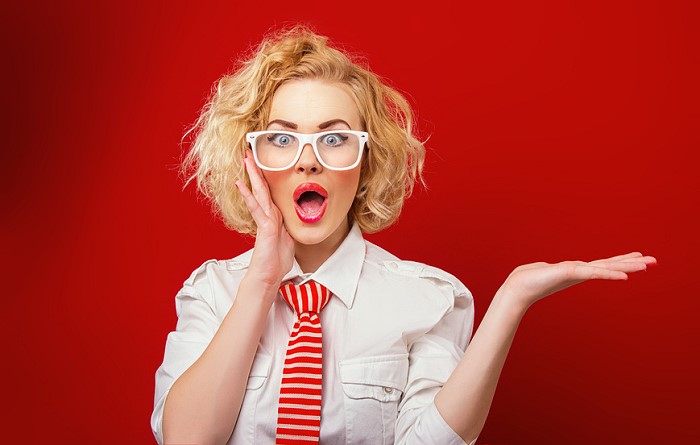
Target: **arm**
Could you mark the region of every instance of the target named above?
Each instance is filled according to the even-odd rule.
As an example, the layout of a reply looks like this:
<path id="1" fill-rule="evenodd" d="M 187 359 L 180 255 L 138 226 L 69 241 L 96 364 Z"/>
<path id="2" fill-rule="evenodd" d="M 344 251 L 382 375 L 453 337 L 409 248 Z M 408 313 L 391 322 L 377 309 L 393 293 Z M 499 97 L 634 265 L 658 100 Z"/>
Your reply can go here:
<path id="1" fill-rule="evenodd" d="M 485 423 L 495 391 L 498 380 L 514 336 L 521 319 L 531 304 L 546 296 L 589 279 L 627 279 L 626 272 L 645 270 L 648 264 L 653 264 L 657 261 L 652 257 L 643 257 L 637 252 L 588 263 L 578 261 L 568 261 L 555 264 L 535 263 L 517 267 L 497 292 L 486 314 L 459 364 L 443 387 L 435 397 L 434 403 L 444 420 L 466 442 L 474 440 L 479 434 Z"/>
<path id="2" fill-rule="evenodd" d="M 216 333 L 202 354 L 175 382 L 168 393 L 163 412 L 163 443 L 196 443 L 200 445 L 225 443 L 232 434 L 243 400 L 247 380 L 257 347 L 282 278 L 292 265 L 294 251 L 293 242 L 284 228 L 280 212 L 270 200 L 269 191 L 260 174 L 250 159 L 246 158 L 245 163 L 251 180 L 252 194 L 240 180 L 237 184 L 256 223 L 258 231 L 252 259 L 247 272 L 239 287 L 233 306 L 224 318 Z"/>
<path id="3" fill-rule="evenodd" d="M 416 337 L 408 343 L 409 351 L 409 366 L 407 382 L 399 408 L 399 413 L 396 426 L 396 445 L 466 445 L 463 441 L 445 421 L 435 407 L 434 400 L 437 393 L 447 381 L 462 357 L 472 335 L 474 319 L 474 307 L 472 293 L 459 282 L 448 278 L 444 282 L 450 286 L 439 286 L 446 297 L 452 299 L 451 306 L 438 322 L 427 332 Z"/>
<path id="4" fill-rule="evenodd" d="M 260 289 L 244 279 L 241 284 L 233 306 L 223 320 L 217 332 L 199 359 L 178 378 L 169 391 L 163 411 L 163 443 L 186 443 L 209 444 L 224 443 L 230 436 L 235 425 L 245 392 L 246 382 L 271 303 L 278 290 Z"/>

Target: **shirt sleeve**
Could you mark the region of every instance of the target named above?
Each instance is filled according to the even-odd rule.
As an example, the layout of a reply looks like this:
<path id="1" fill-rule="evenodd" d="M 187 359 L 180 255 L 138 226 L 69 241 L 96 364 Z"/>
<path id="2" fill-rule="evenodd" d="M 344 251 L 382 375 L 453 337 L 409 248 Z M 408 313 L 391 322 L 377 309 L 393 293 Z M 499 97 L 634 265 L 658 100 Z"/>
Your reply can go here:
<path id="1" fill-rule="evenodd" d="M 210 300 L 211 294 L 206 274 L 206 265 L 209 261 L 196 270 L 192 274 L 175 297 L 176 312 L 178 317 L 176 330 L 169 333 L 166 340 L 164 358 L 162 363 L 155 373 L 155 385 L 154 408 L 151 418 L 151 428 L 158 444 L 163 444 L 162 427 L 163 410 L 167 396 L 174 382 L 201 356 L 213 337 L 218 327 L 219 323 Z"/>
<path id="2" fill-rule="evenodd" d="M 472 294 L 455 278 L 451 277 L 449 287 L 453 301 L 452 307 L 430 331 L 414 340 L 409 347 L 409 368 L 408 379 L 403 398 L 399 406 L 399 411 L 396 427 L 396 445 L 427 444 L 463 445 L 467 443 L 447 424 L 438 411 L 433 401 L 435 396 L 447 380 L 463 356 L 472 334 L 474 319 L 474 308 Z M 468 445 L 473 445 L 476 441 L 476 436 Z M 443 284 L 440 289 L 444 292 L 447 286 Z"/>

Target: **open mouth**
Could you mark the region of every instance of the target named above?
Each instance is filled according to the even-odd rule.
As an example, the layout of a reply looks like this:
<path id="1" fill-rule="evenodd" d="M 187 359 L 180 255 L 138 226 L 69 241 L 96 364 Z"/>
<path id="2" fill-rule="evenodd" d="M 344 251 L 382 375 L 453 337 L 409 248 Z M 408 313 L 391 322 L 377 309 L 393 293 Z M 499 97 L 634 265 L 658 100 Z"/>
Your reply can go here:
<path id="1" fill-rule="evenodd" d="M 295 209 L 300 220 L 306 223 L 313 223 L 318 221 L 322 218 L 327 206 L 328 195 L 325 189 L 319 185 L 314 183 L 302 183 L 294 190 Z"/>

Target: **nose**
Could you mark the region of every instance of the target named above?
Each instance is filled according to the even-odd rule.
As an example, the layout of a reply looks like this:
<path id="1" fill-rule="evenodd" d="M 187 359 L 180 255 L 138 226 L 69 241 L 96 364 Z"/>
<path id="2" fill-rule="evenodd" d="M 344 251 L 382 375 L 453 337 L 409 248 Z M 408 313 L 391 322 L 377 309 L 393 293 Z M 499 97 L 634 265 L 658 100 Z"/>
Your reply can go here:
<path id="1" fill-rule="evenodd" d="M 295 166 L 295 170 L 300 173 L 318 173 L 322 171 L 322 167 L 315 154 L 313 148 L 311 144 L 306 144 L 302 149 L 300 157 Z"/>

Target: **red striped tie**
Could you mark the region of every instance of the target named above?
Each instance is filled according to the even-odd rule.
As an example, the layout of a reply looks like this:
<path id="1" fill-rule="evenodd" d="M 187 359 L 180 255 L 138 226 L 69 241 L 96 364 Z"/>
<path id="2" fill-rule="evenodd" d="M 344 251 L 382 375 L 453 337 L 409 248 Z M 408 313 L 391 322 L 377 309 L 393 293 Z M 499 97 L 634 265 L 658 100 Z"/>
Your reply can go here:
<path id="1" fill-rule="evenodd" d="M 280 287 L 282 295 L 290 306 L 295 310 L 297 317 L 289 340 L 283 372 L 278 409 L 278 419 L 276 437 L 276 444 L 313 444 L 319 442 L 322 384 L 322 334 L 319 314 L 330 298 L 331 292 L 319 283 L 310 281 L 301 285 L 288 284 Z"/>

